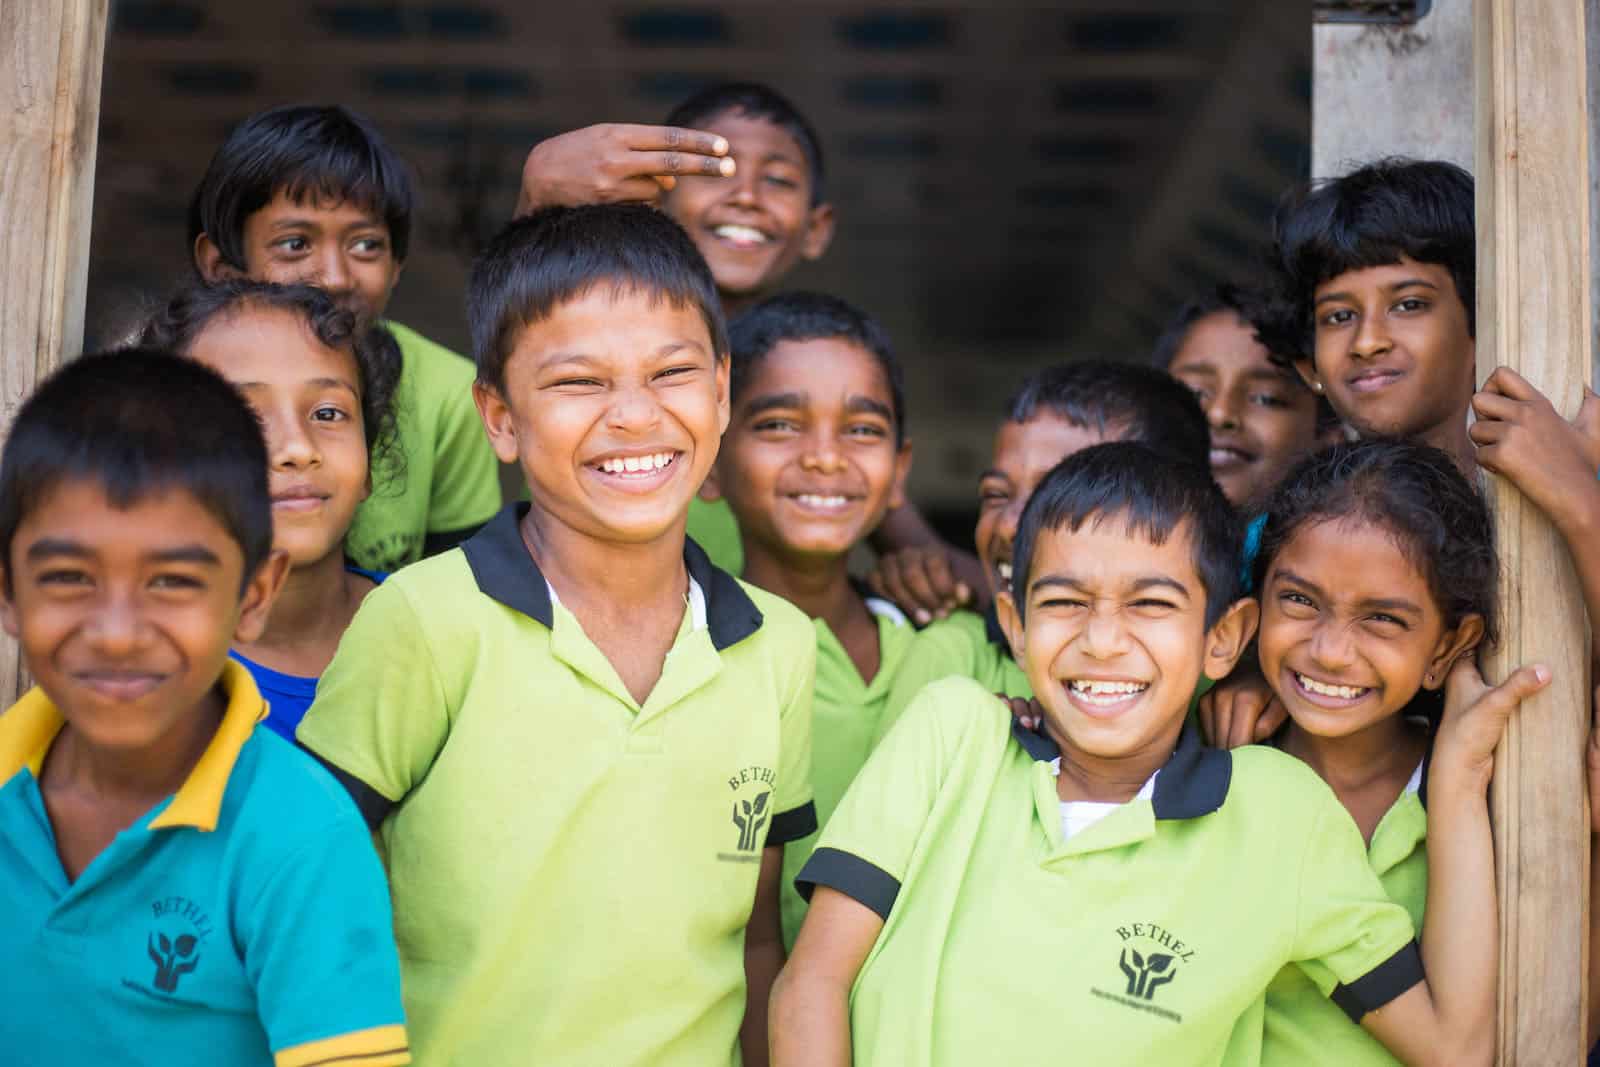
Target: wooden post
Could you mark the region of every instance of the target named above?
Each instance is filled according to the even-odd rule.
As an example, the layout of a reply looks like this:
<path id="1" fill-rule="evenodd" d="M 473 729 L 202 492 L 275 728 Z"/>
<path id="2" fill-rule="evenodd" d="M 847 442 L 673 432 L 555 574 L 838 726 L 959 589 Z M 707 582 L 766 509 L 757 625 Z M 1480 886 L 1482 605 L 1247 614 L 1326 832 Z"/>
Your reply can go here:
<path id="1" fill-rule="evenodd" d="M 1504 639 L 1488 665 L 1494 681 L 1522 662 L 1543 661 L 1553 670 L 1552 685 L 1514 716 L 1498 754 L 1492 799 L 1501 905 L 1501 957 L 1498 1062 L 1502 1067 L 1542 1067 L 1583 1062 L 1588 907 L 1589 839 L 1584 770 L 1589 701 L 1589 648 L 1584 610 L 1569 556 L 1551 524 L 1503 479 L 1489 479 L 1503 566 Z M 1476 0 L 1475 57 L 1477 94 L 1478 366 L 1480 380 L 1499 363 L 1511 366 L 1544 392 L 1569 417 L 1577 408 L 1590 367 L 1591 271 L 1589 132 L 1585 0 Z"/>
<path id="2" fill-rule="evenodd" d="M 100 93 L 108 0 L 0 0 L 0 437 L 5 433 L 19 405 L 40 379 L 80 350 L 82 343 Z M 24 683 L 15 644 L 0 634 L 0 707 L 10 705 Z"/>

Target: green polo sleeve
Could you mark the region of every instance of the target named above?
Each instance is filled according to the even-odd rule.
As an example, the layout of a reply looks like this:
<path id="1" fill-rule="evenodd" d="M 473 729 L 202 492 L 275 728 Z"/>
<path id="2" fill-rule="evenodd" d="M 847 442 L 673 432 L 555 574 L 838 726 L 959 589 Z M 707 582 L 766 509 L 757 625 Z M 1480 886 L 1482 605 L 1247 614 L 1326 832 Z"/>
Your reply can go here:
<path id="1" fill-rule="evenodd" d="M 852 897 L 887 920 L 911 864 L 914 851 L 939 806 L 942 791 L 967 737 L 986 716 L 976 712 L 987 703 L 996 713 L 1005 710 L 973 680 L 952 678 L 937 682 L 923 689 L 906 709 L 904 715 L 873 752 L 829 820 L 812 855 L 795 879 L 798 891 L 808 899 L 814 887 L 822 884 Z M 1000 727 L 992 714 L 986 720 Z"/>
<path id="2" fill-rule="evenodd" d="M 383 804 L 362 793 L 362 786 L 390 805 L 402 800 L 425 776 L 449 734 L 450 702 L 429 641 L 403 576 L 395 576 L 369 593 L 342 637 L 337 652 L 319 681 L 315 698 L 296 732 L 296 740 L 335 771 L 373 823 L 380 821 Z"/>
<path id="3" fill-rule="evenodd" d="M 989 643 L 984 617 L 973 612 L 959 611 L 917 632 L 895 677 L 878 729 L 877 738 L 881 739 L 915 698 L 929 683 L 948 677 L 972 678 L 992 692 L 1003 692 L 1010 696 L 1032 697 L 1032 692 L 1025 674 L 1008 655 Z"/>
<path id="4" fill-rule="evenodd" d="M 431 408 L 432 439 L 414 445 L 432 449 L 432 476 L 429 492 L 426 531 L 431 534 L 468 530 L 481 525 L 496 513 L 501 505 L 497 458 L 491 449 L 472 396 L 475 368 L 470 361 L 406 328 L 391 326 L 406 360 L 416 375 L 416 402 Z"/>
<path id="5" fill-rule="evenodd" d="M 275 869 L 235 903 L 236 933 L 245 970 L 256 996 L 256 1010 L 278 1064 L 351 1063 L 396 1064 L 409 1062 L 397 957 L 388 889 L 370 837 L 347 800 L 328 782 L 329 801 L 338 804 L 341 814 L 320 830 L 300 826 L 302 843 L 275 863 Z"/>
<path id="6" fill-rule="evenodd" d="M 1325 788 L 1320 792 L 1303 848 L 1293 958 L 1317 986 L 1355 1021 L 1391 1001 L 1424 979 L 1415 930 L 1407 910 L 1391 900 L 1370 865 L 1359 830 L 1336 799 Z"/>
<path id="7" fill-rule="evenodd" d="M 805 628 L 781 627 L 778 643 L 784 657 L 791 660 L 792 665 L 780 708 L 780 745 L 774 814 L 768 829 L 765 847 L 774 847 L 805 838 L 816 831 L 817 820 L 811 776 L 813 705 L 816 663 L 815 634 L 809 621 L 795 612 L 796 618 Z"/>

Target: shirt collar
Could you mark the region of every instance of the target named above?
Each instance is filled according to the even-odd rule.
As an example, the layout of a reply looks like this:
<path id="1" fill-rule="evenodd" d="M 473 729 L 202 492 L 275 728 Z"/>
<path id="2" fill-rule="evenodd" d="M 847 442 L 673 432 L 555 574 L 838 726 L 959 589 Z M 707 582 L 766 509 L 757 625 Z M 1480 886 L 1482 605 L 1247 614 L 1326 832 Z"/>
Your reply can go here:
<path id="1" fill-rule="evenodd" d="M 1226 751 L 1204 747 L 1195 724 L 1186 721 L 1173 753 L 1156 774 L 1151 802 L 1155 818 L 1162 820 L 1179 820 L 1196 818 L 1218 810 L 1226 799 L 1231 781 L 1231 755 Z M 1012 735 L 1031 758 L 1048 763 L 1060 757 L 1059 747 L 1046 734 L 1025 729 L 1019 720 L 1013 719 Z"/>
<path id="2" fill-rule="evenodd" d="M 219 683 L 228 701 L 221 722 L 197 763 L 165 809 L 150 822 L 150 830 L 183 826 L 209 831 L 216 828 L 228 779 L 241 751 L 257 723 L 266 717 L 267 709 L 247 669 L 231 659 L 225 663 Z M 26 767 L 37 776 L 47 750 L 65 722 L 63 716 L 41 689 L 34 687 L 0 718 L 0 781 L 6 781 Z"/>
<path id="3" fill-rule="evenodd" d="M 461 548 L 480 591 L 490 598 L 544 625 L 553 629 L 553 613 L 549 585 L 523 541 L 519 524 L 530 505 L 525 502 L 508 504 Z M 714 647 L 720 652 L 755 633 L 762 624 L 762 614 L 736 579 L 713 565 L 702 549 L 690 539 L 685 538 L 684 559 L 692 589 L 697 584 L 704 601 L 704 618 Z"/>

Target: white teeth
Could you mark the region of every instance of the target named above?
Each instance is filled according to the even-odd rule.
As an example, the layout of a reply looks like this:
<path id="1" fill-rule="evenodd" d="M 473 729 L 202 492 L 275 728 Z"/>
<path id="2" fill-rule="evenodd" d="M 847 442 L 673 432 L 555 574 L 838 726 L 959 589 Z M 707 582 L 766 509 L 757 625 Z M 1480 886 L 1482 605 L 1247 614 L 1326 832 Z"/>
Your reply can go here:
<path id="1" fill-rule="evenodd" d="M 1092 703 L 1113 704 L 1130 695 L 1140 693 L 1148 688 L 1148 683 L 1090 680 L 1092 679 L 1073 679 L 1069 684 L 1074 693 Z"/>
<path id="2" fill-rule="evenodd" d="M 847 503 L 847 498 L 841 495 L 797 494 L 795 499 L 804 506 L 819 509 L 835 509 L 844 507 Z"/>
<path id="3" fill-rule="evenodd" d="M 665 467 L 671 463 L 674 457 L 674 453 L 659 453 L 650 455 L 607 459 L 601 462 L 601 469 L 607 473 L 650 473 Z"/>
<path id="4" fill-rule="evenodd" d="M 764 233 L 752 227 L 734 224 L 723 224 L 714 228 L 713 232 L 719 237 L 737 242 L 754 243 L 766 243 L 768 239 Z"/>
<path id="5" fill-rule="evenodd" d="M 1353 699 L 1367 692 L 1367 688 L 1338 685 L 1333 685 L 1322 683 L 1296 672 L 1296 678 L 1300 685 L 1308 691 L 1317 694 L 1342 699 Z"/>
<path id="6" fill-rule="evenodd" d="M 1010 582 L 1012 578 L 1012 565 L 1008 562 L 1001 562 L 996 565 L 997 571 L 1004 581 Z"/>

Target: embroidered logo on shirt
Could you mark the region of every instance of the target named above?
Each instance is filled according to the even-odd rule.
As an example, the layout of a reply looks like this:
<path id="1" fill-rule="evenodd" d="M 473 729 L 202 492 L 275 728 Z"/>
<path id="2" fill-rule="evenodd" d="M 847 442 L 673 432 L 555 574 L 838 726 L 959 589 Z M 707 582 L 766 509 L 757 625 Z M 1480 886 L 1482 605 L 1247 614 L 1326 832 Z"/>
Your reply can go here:
<path id="1" fill-rule="evenodd" d="M 718 859 L 729 862 L 758 862 L 765 839 L 764 832 L 771 820 L 772 788 L 776 780 L 774 773 L 767 767 L 748 767 L 731 776 L 727 781 L 734 795 L 731 804 L 731 822 L 736 832 L 735 852 L 718 852 Z"/>
<path id="2" fill-rule="evenodd" d="M 1155 1004 L 1158 993 L 1174 981 L 1184 966 L 1195 956 L 1195 950 L 1166 928 L 1156 923 L 1137 922 L 1118 926 L 1115 931 L 1121 943 L 1116 965 L 1123 979 L 1120 993 L 1093 986 L 1090 991 L 1095 996 L 1176 1022 L 1182 1022 L 1181 1014 Z"/>
<path id="3" fill-rule="evenodd" d="M 199 904 L 185 897 L 173 896 L 154 901 L 150 905 L 155 923 L 147 932 L 146 955 L 155 968 L 148 985 L 123 978 L 123 985 L 147 990 L 151 985 L 159 993 L 169 995 L 176 994 L 183 977 L 195 971 L 202 959 L 202 949 L 213 928 L 208 914 Z"/>

